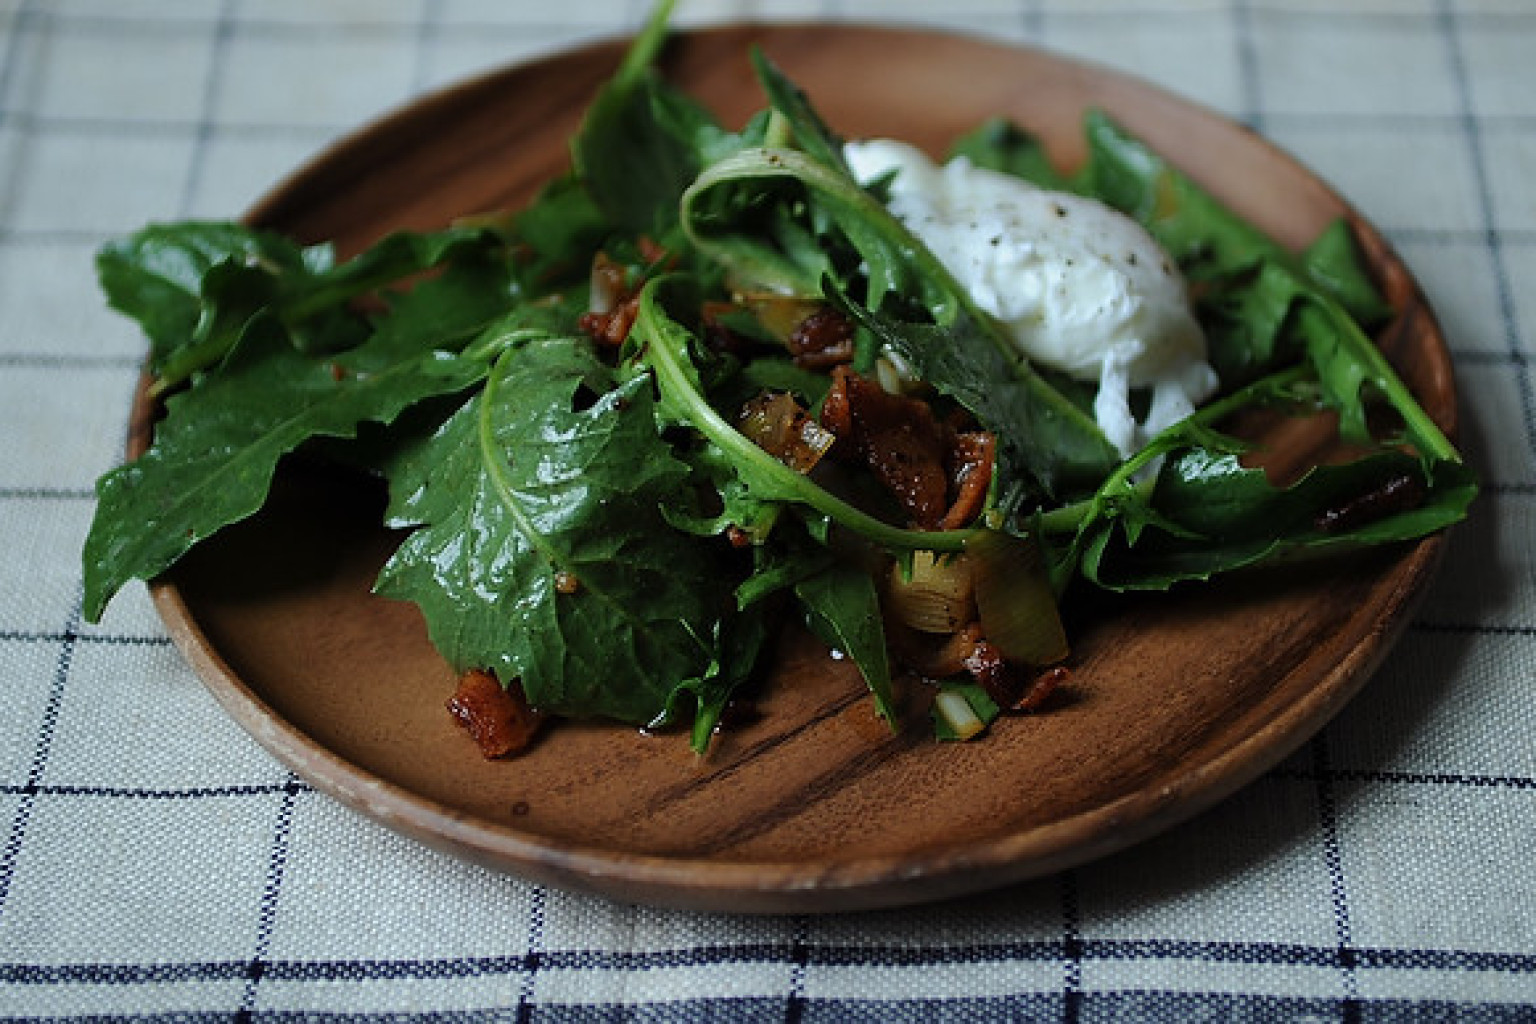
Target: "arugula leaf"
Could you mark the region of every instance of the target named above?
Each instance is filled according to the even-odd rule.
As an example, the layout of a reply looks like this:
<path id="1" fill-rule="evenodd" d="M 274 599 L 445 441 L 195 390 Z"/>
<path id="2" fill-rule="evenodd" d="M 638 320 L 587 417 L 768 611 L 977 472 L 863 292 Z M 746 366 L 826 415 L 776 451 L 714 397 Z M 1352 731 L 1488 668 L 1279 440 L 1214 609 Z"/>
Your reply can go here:
<path id="1" fill-rule="evenodd" d="M 718 656 L 712 641 L 730 589 L 706 547 L 666 525 L 659 508 L 690 475 L 657 433 L 650 384 L 643 376 L 621 380 L 596 357 L 586 339 L 546 336 L 504 352 L 481 390 L 391 478 L 390 525 L 415 528 L 383 569 L 376 591 L 420 605 L 435 646 L 456 669 L 487 668 L 504 680 L 519 679 L 531 704 L 543 711 L 651 723 L 667 713 L 683 680 L 704 679 Z"/>
<path id="2" fill-rule="evenodd" d="M 498 263 L 506 241 L 499 233 L 483 226 L 450 227 L 434 232 L 396 232 L 384 237 L 358 255 L 325 271 L 283 276 L 276 306 L 284 322 L 293 328 L 321 312 L 333 309 L 356 297 L 382 289 L 413 276 L 444 265 L 493 260 Z"/>
<path id="3" fill-rule="evenodd" d="M 1140 534 L 1111 527 L 1109 520 L 1100 521 L 1088 540 L 1081 569 L 1085 578 L 1110 589 L 1163 589 L 1178 581 L 1196 580 L 1307 551 L 1338 551 L 1419 537 L 1459 521 L 1466 510 L 1463 500 L 1439 500 L 1376 518 L 1356 529 L 1331 533 L 1320 524 L 1325 514 L 1397 481 L 1413 478 L 1418 467 L 1413 457 L 1387 449 L 1346 464 L 1317 466 L 1289 487 L 1272 486 L 1262 469 L 1244 468 L 1236 457 L 1190 448 L 1167 461 L 1147 505 L 1157 516 Z"/>
<path id="4" fill-rule="evenodd" d="M 635 39 L 617 71 L 593 100 L 571 145 L 574 168 L 597 206 L 612 224 L 627 231 L 664 233 L 676 218 L 677 199 L 702 166 L 702 150 L 720 141 L 709 116 L 694 100 L 662 81 L 653 66 L 665 41 L 672 0 L 662 0 Z"/>
<path id="5" fill-rule="evenodd" d="M 894 728 L 897 719 L 886 644 L 877 588 L 869 572 L 857 564 L 838 561 L 794 584 L 794 591 L 804 610 L 813 632 L 831 647 L 842 651 L 856 663 L 871 693 L 878 713 Z"/>
<path id="6" fill-rule="evenodd" d="M 1379 319 L 1385 307 L 1374 287 L 1358 268 L 1343 270 L 1346 257 L 1353 261 L 1352 242 L 1345 228 L 1336 227 L 1321 237 L 1308 257 L 1300 259 L 1269 238 L 1262 230 L 1233 213 L 1209 193 L 1117 124 L 1104 111 L 1090 110 L 1084 120 L 1090 155 L 1083 174 L 1086 191 L 1138 220 L 1193 277 L 1240 274 L 1261 260 L 1271 261 L 1298 274 L 1306 282 L 1342 303 L 1353 319 L 1369 323 Z"/>
<path id="7" fill-rule="evenodd" d="M 1041 377 L 935 257 L 885 207 L 848 176 L 794 150 L 747 150 L 708 168 L 683 196 L 683 225 L 696 246 L 749 280 L 798 294 L 823 294 L 914 364 L 924 379 L 962 404 L 1002 438 L 1008 473 L 1033 480 L 1036 494 L 1060 496 L 1098 481 L 1118 457 L 1092 419 Z M 806 263 L 730 223 L 722 223 L 720 203 L 704 201 L 716 189 L 745 189 L 747 194 L 783 180 L 795 182 L 838 239 L 817 245 L 818 254 L 844 243 L 857 253 L 867 283 L 859 300 L 830 273 L 814 283 L 811 274 L 826 270 L 823 256 Z"/>
<path id="8" fill-rule="evenodd" d="M 1347 221 L 1341 218 L 1332 222 L 1301 254 L 1301 269 L 1305 277 L 1334 298 L 1362 325 L 1369 328 L 1390 318 L 1392 311 L 1365 270 L 1356 241 Z"/>
<path id="9" fill-rule="evenodd" d="M 684 706 L 692 699 L 690 746 L 696 754 L 704 754 L 725 710 L 734 694 L 750 680 L 757 668 L 777 620 L 759 605 L 725 617 L 720 621 L 716 645 L 721 656 L 706 677 L 686 680 L 675 690 L 665 715 L 667 721 L 683 718 Z"/>
<path id="10" fill-rule="evenodd" d="M 272 279 L 278 274 L 323 271 L 331 264 L 328 246 L 304 250 L 285 237 L 226 222 L 194 221 L 170 224 L 154 224 L 103 246 L 96 256 L 97 277 L 111 307 L 137 320 L 150 342 L 149 364 L 152 372 L 163 374 L 167 365 L 177 361 L 206 366 L 229 352 L 248 318 L 273 298 Z"/>
<path id="11" fill-rule="evenodd" d="M 1071 544 L 1056 553 L 1053 577 L 1059 591 L 1073 573 L 1110 590 L 1157 589 L 1310 551 L 1340 550 L 1419 538 L 1463 519 L 1477 489 L 1471 472 L 1457 460 L 1435 460 L 1426 468 L 1423 459 L 1391 448 L 1379 448 L 1348 463 L 1316 467 L 1288 486 L 1273 485 L 1262 469 L 1244 467 L 1238 457 L 1249 446 L 1212 428 L 1239 408 L 1264 406 L 1308 412 L 1330 397 L 1318 385 L 1309 363 L 1303 363 L 1261 380 L 1207 406 L 1155 437 L 1142 451 L 1116 469 L 1090 501 L 1050 511 L 1035 519 L 1041 535 L 1076 530 Z M 1411 495 L 1400 507 L 1390 502 L 1352 522 L 1345 516 L 1337 528 L 1324 525 L 1330 513 L 1402 483 Z M 1151 480 L 1141 474 L 1159 459 L 1163 466 Z"/>
<path id="12" fill-rule="evenodd" d="M 1298 359 L 1302 349 L 1291 326 L 1293 311 L 1302 294 L 1296 275 L 1272 261 L 1262 260 L 1240 274 L 1214 277 L 1201 283 L 1203 290 L 1198 307 L 1207 342 L 1208 361 L 1227 388 L 1243 385 Z"/>
<path id="13" fill-rule="evenodd" d="M 1004 117 L 993 117 L 951 143 L 949 157 L 963 156 L 976 166 L 1014 175 L 1043 188 L 1058 191 L 1074 191 L 1075 183 L 1056 169 L 1044 147 L 1035 136 Z"/>
<path id="14" fill-rule="evenodd" d="M 698 309 L 697 294 L 688 278 L 673 276 L 650 280 L 641 292 L 638 313 L 625 350 L 630 372 L 652 376 L 660 398 L 655 409 L 661 426 L 688 425 L 718 449 L 718 457 L 733 468 L 736 481 L 753 501 L 789 503 L 835 522 L 877 544 L 893 550 L 963 550 L 969 531 L 917 531 L 889 525 L 844 501 L 767 453 L 726 421 L 705 397 L 697 368 L 689 352 L 696 336 L 674 311 Z"/>
<path id="15" fill-rule="evenodd" d="M 1120 459 L 1118 453 L 1085 413 L 1037 374 L 1024 357 L 995 343 L 983 323 L 962 310 L 948 326 L 906 322 L 870 311 L 838 294 L 835 303 L 913 366 L 919 377 L 943 394 L 955 399 L 1000 439 L 1002 473 L 1011 480 L 1035 480 L 1034 496 L 1050 495 L 1062 499 L 1096 486 Z"/>
<path id="16" fill-rule="evenodd" d="M 611 230 L 611 225 L 580 178 L 570 172 L 552 180 L 541 189 L 535 200 L 512 217 L 511 234 L 522 245 L 521 278 L 528 295 L 541 295 L 562 284 L 587 281 L 592 258 Z"/>
<path id="17" fill-rule="evenodd" d="M 98 622 L 108 600 L 129 578 L 150 579 L 160 574 L 200 540 L 260 509 L 280 458 L 314 436 L 352 437 L 361 421 L 389 422 L 402 410 L 426 398 L 462 390 L 484 374 L 483 367 L 445 352 L 400 346 L 398 338 L 384 337 L 330 361 L 305 356 L 290 347 L 286 333 L 269 314 L 252 319 L 224 366 L 197 387 L 170 397 L 153 445 L 137 459 L 105 474 L 97 484 L 98 505 L 83 553 L 85 583 L 84 616 Z"/>
<path id="18" fill-rule="evenodd" d="M 356 258 L 336 265 L 329 245 L 303 247 L 276 235 L 229 222 L 193 222 L 153 225 L 103 247 L 96 258 L 99 279 L 112 307 L 136 319 L 151 341 L 150 366 L 157 394 L 173 389 L 197 373 L 216 365 L 235 348 L 252 317 L 272 316 L 288 330 L 290 342 L 303 350 L 320 353 L 340 351 L 365 341 L 369 333 L 363 321 L 343 307 L 351 299 L 454 259 L 495 251 L 501 244 L 497 235 L 483 229 L 453 228 L 431 234 L 399 233 L 386 237 Z"/>
<path id="19" fill-rule="evenodd" d="M 756 46 L 748 52 L 752 65 L 773 109 L 783 117 L 798 149 L 824 164 L 846 175 L 850 173 L 842 151 L 843 142 L 821 118 L 801 88 L 784 74 Z"/>

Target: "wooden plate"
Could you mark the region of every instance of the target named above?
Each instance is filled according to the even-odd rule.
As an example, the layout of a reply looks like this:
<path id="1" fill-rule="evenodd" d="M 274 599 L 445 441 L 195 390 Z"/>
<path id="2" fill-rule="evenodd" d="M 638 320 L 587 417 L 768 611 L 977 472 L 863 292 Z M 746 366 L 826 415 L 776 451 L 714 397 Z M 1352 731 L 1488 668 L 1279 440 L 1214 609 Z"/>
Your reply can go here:
<path id="1" fill-rule="evenodd" d="M 946 746 L 931 740 L 917 687 L 908 692 L 909 727 L 893 737 L 875 718 L 855 672 L 800 634 L 787 636 L 759 718 L 732 728 L 703 760 L 691 755 L 685 738 L 597 724 L 563 724 L 520 759 L 486 764 L 442 708 L 454 681 L 429 644 L 415 607 L 370 597 L 370 580 L 397 539 L 378 527 L 379 495 L 334 477 L 287 472 L 269 510 L 215 538 L 154 589 L 158 606 L 177 642 L 228 711 L 280 760 L 333 797 L 427 843 L 534 880 L 633 901 L 731 911 L 837 911 L 931 900 L 1055 871 L 1126 846 L 1212 805 L 1273 765 L 1324 724 L 1365 681 L 1402 627 L 1441 550 L 1440 538 L 1287 572 L 1261 572 L 1166 596 L 1079 602 L 1070 615 L 1075 647 L 1073 685 L 1046 713 L 1003 720 L 983 742 Z M 754 41 L 806 88 L 830 123 L 845 136 L 900 136 L 935 151 L 989 115 L 1007 114 L 1041 134 L 1064 164 L 1081 160 L 1080 114 L 1100 105 L 1285 244 L 1302 246 L 1338 214 L 1351 217 L 1400 315 L 1381 340 L 1432 415 L 1449 431 L 1456 415 L 1448 354 L 1424 300 L 1397 256 L 1319 179 L 1246 129 L 1127 77 L 1042 54 L 938 33 L 845 26 L 735 27 L 681 34 L 666 56 L 667 72 L 734 126 L 763 104 L 745 53 Z M 394 228 L 434 229 L 456 216 L 519 205 L 567 162 L 567 137 L 623 50 L 614 42 L 508 69 L 428 97 L 347 139 L 278 187 L 248 218 L 307 240 L 333 239 L 348 253 Z M 1314 442 L 1305 431 L 1275 438 L 1282 451 L 1310 459 Z"/>

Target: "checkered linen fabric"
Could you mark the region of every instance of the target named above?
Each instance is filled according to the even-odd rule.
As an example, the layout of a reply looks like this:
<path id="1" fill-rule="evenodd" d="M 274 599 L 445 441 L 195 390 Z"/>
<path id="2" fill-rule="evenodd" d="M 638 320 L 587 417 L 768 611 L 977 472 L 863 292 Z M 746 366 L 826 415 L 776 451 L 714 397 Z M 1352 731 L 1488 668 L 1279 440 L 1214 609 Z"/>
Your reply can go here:
<path id="1" fill-rule="evenodd" d="M 0 0 L 0 899 L 0 1016 L 235 1018 L 338 1015 L 551 1021 L 1260 1020 L 1536 1020 L 1536 406 L 1530 362 L 1536 330 L 1536 214 L 1536 5 L 1522 0 L 902 0 L 682 0 L 682 25 L 736 18 L 887 18 L 1044 46 L 1132 71 L 1259 129 L 1328 178 L 1378 224 L 1420 277 L 1451 341 L 1463 400 L 1463 442 L 1486 487 L 1407 634 L 1362 696 L 1294 757 L 1209 813 L 1124 854 L 1053 877 L 938 906 L 853 916 L 754 918 L 633 908 L 525 883 L 438 855 L 338 806 L 275 763 L 223 715 L 173 650 L 140 587 L 121 595 L 100 627 L 81 623 L 78 551 L 93 508 L 92 480 L 118 460 L 143 344 L 134 327 L 103 309 L 90 261 L 103 240 L 153 219 L 232 216 L 326 141 L 427 89 L 487 66 L 634 29 L 644 14 L 642 0 L 548 4 L 502 0 Z"/>

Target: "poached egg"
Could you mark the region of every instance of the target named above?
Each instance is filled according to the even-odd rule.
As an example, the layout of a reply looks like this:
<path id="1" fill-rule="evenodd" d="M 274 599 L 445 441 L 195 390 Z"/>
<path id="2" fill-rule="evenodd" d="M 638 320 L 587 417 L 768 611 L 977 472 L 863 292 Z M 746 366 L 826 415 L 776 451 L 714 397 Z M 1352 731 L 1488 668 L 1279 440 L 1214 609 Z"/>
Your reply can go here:
<path id="1" fill-rule="evenodd" d="M 888 210 L 927 246 L 979 306 L 1003 324 L 1014 344 L 1030 361 L 1099 385 L 1094 407 L 1095 420 L 1122 457 L 1129 457 L 1156 433 L 1182 419 L 1216 391 L 1218 380 L 1208 362 L 1205 338 L 1190 308 L 1185 281 L 1171 259 L 1139 223 L 1094 199 L 1042 189 L 1016 177 L 977 166 L 960 156 L 939 167 L 911 144 L 879 139 L 846 143 L 844 155 L 854 176 L 865 185 L 895 172 L 888 189 Z M 1152 399 L 1146 418 L 1138 423 L 1130 408 L 1130 390 L 1149 387 Z"/>

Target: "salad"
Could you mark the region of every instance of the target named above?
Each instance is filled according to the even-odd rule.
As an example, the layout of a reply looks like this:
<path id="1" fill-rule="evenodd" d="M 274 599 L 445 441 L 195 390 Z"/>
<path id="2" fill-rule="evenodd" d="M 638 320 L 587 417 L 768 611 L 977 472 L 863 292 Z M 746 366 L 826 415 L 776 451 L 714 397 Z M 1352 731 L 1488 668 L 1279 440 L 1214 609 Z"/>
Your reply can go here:
<path id="1" fill-rule="evenodd" d="M 1462 519 L 1477 490 L 1473 475 L 1367 334 L 1389 316 L 1342 221 L 1295 254 L 1244 222 L 1100 111 L 1085 115 L 1088 161 L 1065 175 L 1017 125 L 991 120 L 956 140 L 944 167 L 894 141 L 841 139 L 799 88 L 758 52 L 752 58 L 766 108 L 734 129 L 658 73 L 671 4 L 660 4 L 571 140 L 571 168 L 521 211 L 467 219 L 436 232 L 391 234 L 352 258 L 233 222 L 155 223 L 100 250 L 97 270 L 110 305 L 138 321 L 149 340 L 148 375 L 163 412 L 146 452 L 103 476 L 84 558 L 86 618 L 95 622 L 123 584 L 159 577 L 202 540 L 260 510 L 284 459 L 320 457 L 387 482 L 386 524 L 403 535 L 374 590 L 419 606 L 433 644 L 464 682 L 450 704 L 491 756 L 518 749 L 547 717 L 598 717 L 652 728 L 684 726 L 702 753 L 729 705 L 762 677 L 778 631 L 802 623 L 860 669 L 875 711 L 894 724 L 897 677 L 930 681 L 938 736 L 969 739 L 1006 710 L 1039 708 L 1072 667 L 1059 607 L 1081 589 L 1161 591 L 1255 565 L 1419 538 Z M 1352 458 L 1273 480 L 1230 424 L 1250 414 L 1333 417 Z"/>

